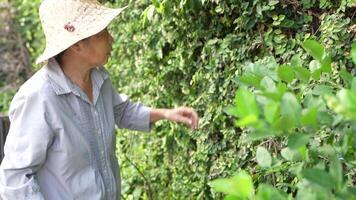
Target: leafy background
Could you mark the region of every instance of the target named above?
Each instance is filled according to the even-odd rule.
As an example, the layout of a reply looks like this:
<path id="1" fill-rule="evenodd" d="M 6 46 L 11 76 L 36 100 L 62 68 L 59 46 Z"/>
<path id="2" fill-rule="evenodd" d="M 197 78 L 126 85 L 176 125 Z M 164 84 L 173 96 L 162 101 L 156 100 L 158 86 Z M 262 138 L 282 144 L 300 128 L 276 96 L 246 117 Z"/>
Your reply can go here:
<path id="1" fill-rule="evenodd" d="M 325 194 L 332 198 L 353 198 L 352 187 L 356 182 L 355 167 L 355 127 L 354 122 L 343 118 L 344 114 L 335 114 L 333 106 L 327 107 L 328 101 L 339 102 L 335 94 L 343 88 L 351 88 L 356 71 L 350 53 L 356 30 L 355 23 L 355 10 L 350 0 L 300 0 L 251 0 L 247 1 L 227 0 L 153 0 L 131 1 L 110 0 L 102 2 L 111 7 L 130 6 L 109 28 L 115 39 L 112 56 L 106 66 L 111 73 L 113 82 L 120 92 L 128 94 L 133 99 L 154 107 L 173 107 L 185 104 L 196 108 L 201 118 L 199 131 L 190 131 L 184 126 L 160 121 L 149 134 L 117 130 L 117 152 L 121 168 L 124 199 L 221 199 L 225 196 L 217 191 L 228 193 L 210 182 L 216 178 L 229 177 L 242 169 L 249 173 L 239 172 L 237 180 L 252 176 L 251 180 L 256 187 L 261 183 L 269 183 L 280 191 L 301 199 L 325 199 Z M 272 133 L 262 140 L 251 139 L 251 133 L 257 134 L 260 123 L 269 119 L 261 111 L 255 116 L 258 123 L 237 123 L 235 118 L 239 119 L 245 115 L 234 115 L 229 105 L 235 104 L 235 94 L 238 88 L 253 99 L 237 109 L 252 108 L 252 103 L 262 91 L 283 82 L 289 94 L 283 104 L 287 113 L 306 99 L 315 99 L 319 118 L 311 122 L 316 127 L 304 129 L 295 125 L 277 131 L 269 126 L 262 129 Z M 39 22 L 37 9 L 41 0 L 23 1 L 15 0 L 11 2 L 16 10 L 16 18 L 30 54 L 32 64 L 44 47 L 44 38 Z M 322 178 L 328 170 L 332 156 L 321 155 L 313 150 L 326 146 L 337 150 L 347 134 L 346 150 L 336 157 L 345 159 L 334 163 L 342 169 L 341 182 L 349 193 L 345 192 L 340 196 L 330 185 L 321 186 L 307 175 L 307 179 L 295 168 L 303 169 L 309 167 L 320 172 Z M 303 43 L 309 39 L 319 41 L 332 61 L 329 69 L 323 70 L 319 60 L 312 56 L 313 52 L 303 48 Z M 296 150 L 280 153 L 288 145 L 289 137 L 294 134 L 308 134 Z M 292 57 L 302 75 L 305 68 L 311 77 L 299 76 L 291 67 Z M 2 110 L 7 110 L 10 97 L 0 103 Z M 258 99 L 255 110 L 261 110 L 266 103 Z M 228 198 L 242 199 L 247 198 L 233 192 Z M 298 196 L 298 189 L 303 190 L 306 196 Z M 302 157 L 295 151 L 303 151 Z M 278 103 L 276 108 L 284 109 Z M 308 107 L 302 104 L 300 110 Z M 257 86 L 252 84 L 259 80 Z M 39 68 L 33 64 L 34 70 Z"/>

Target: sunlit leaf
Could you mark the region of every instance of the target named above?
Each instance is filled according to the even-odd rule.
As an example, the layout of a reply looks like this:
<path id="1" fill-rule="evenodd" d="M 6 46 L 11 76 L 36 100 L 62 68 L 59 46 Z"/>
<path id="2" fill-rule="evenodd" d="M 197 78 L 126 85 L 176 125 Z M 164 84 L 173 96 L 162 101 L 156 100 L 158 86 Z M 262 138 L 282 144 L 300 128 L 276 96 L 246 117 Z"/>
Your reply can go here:
<path id="1" fill-rule="evenodd" d="M 150 21 L 152 21 L 155 9 L 155 6 L 151 5 L 150 5 L 147 10 L 147 19 Z"/>
<path id="2" fill-rule="evenodd" d="M 246 89 L 242 88 L 240 88 L 236 93 L 236 97 L 235 99 L 237 107 L 237 111 L 238 117 L 242 118 L 248 116 L 248 115 L 252 115 L 259 116 L 259 110 L 254 96 L 253 93 L 252 93 Z"/>
<path id="3" fill-rule="evenodd" d="M 236 186 L 232 180 L 233 179 L 223 178 L 219 178 L 221 179 L 217 179 L 210 182 L 210 185 L 215 191 L 224 193 L 225 194 L 236 195 L 234 196 L 239 195 L 237 191 L 236 190 Z"/>
<path id="4" fill-rule="evenodd" d="M 272 162 L 272 158 L 270 154 L 267 149 L 261 146 L 260 145 L 257 149 L 256 154 L 256 159 L 258 163 L 261 167 L 263 167 L 267 168 L 271 166 Z"/>
<path id="5" fill-rule="evenodd" d="M 209 184 L 215 191 L 224 193 L 230 195 L 236 196 L 238 198 L 246 199 L 251 198 L 254 192 L 254 189 L 252 179 L 250 175 L 244 171 L 240 171 L 235 175 L 231 178 L 223 178 L 214 180 L 209 183 Z"/>
<path id="6" fill-rule="evenodd" d="M 234 195 L 228 195 L 226 196 L 225 196 L 223 200 L 241 200 L 243 199 Z"/>
<path id="7" fill-rule="evenodd" d="M 356 64 L 356 43 L 355 41 L 352 45 L 351 53 L 351 57 L 354 63 Z"/>
<path id="8" fill-rule="evenodd" d="M 246 116 L 236 121 L 235 125 L 239 127 L 243 127 L 248 125 L 252 125 L 256 123 L 258 121 L 258 117 L 256 115 L 252 114 L 247 116 Z"/>
<path id="9" fill-rule="evenodd" d="M 311 40 L 306 40 L 302 45 L 303 47 L 313 58 L 321 63 L 324 53 L 324 48 L 319 42 L 309 39 Z"/>
<path id="10" fill-rule="evenodd" d="M 240 171 L 234 176 L 232 178 L 233 181 L 235 186 L 236 186 L 236 190 L 238 194 L 237 196 L 241 197 L 242 198 L 251 198 L 254 193 L 254 188 L 252 180 L 252 178 L 248 173 L 244 171 Z"/>

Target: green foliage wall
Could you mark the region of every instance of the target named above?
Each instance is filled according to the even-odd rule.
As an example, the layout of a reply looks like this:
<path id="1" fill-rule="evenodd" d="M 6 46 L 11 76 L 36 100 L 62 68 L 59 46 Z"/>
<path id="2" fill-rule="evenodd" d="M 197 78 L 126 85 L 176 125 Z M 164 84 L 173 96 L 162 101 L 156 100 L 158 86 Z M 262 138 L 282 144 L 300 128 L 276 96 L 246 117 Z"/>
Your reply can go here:
<path id="1" fill-rule="evenodd" d="M 350 47 L 355 33 L 351 26 L 355 23 L 355 9 L 350 6 L 352 2 L 345 0 L 334 1 L 328 0 L 304 0 L 300 1 L 286 0 L 252 0 L 248 1 L 230 0 L 176 0 L 128 1 L 112 0 L 103 2 L 113 7 L 129 5 L 128 9 L 110 26 L 110 30 L 116 41 L 113 48 L 113 55 L 106 66 L 112 74 L 112 79 L 118 90 L 131 96 L 133 100 L 141 101 L 153 107 L 172 107 L 182 105 L 188 105 L 196 108 L 201 118 L 199 131 L 191 131 L 181 125 L 165 122 L 157 123 L 150 134 L 140 133 L 119 130 L 117 136 L 118 153 L 123 181 L 123 198 L 131 199 L 221 199 L 222 195 L 213 191 L 208 184 L 213 178 L 230 176 L 239 169 L 244 169 L 255 175 L 254 179 L 255 183 L 268 182 L 287 192 L 291 192 L 290 187 L 278 183 L 294 184 L 296 180 L 284 169 L 267 175 L 260 173 L 255 156 L 259 142 L 243 143 L 242 139 L 246 137 L 247 129 L 235 128 L 233 119 L 224 112 L 224 108 L 233 102 L 237 85 L 234 80 L 241 75 L 243 69 L 248 63 L 261 62 L 269 57 L 274 57 L 277 63 L 289 62 L 290 58 L 297 53 L 305 62 L 312 59 L 301 47 L 302 42 L 309 38 L 315 38 L 328 48 L 337 71 L 342 69 L 355 75 L 355 69 L 349 58 Z M 39 1 L 15 1 L 24 36 L 26 37 L 33 61 L 43 48 L 44 39 L 39 27 L 37 9 Z M 285 142 L 283 138 L 268 140 L 269 148 L 279 147 Z M 329 79 L 342 87 L 343 82 L 339 80 L 338 74 L 334 73 Z M 348 174 L 355 179 L 355 170 Z"/>
<path id="2" fill-rule="evenodd" d="M 314 40 L 307 40 L 303 43 L 303 47 L 314 59 L 309 63 L 301 60 L 298 55 L 294 55 L 289 63 L 277 64 L 275 60 L 271 57 L 244 66 L 242 75 L 237 78 L 239 88 L 236 93 L 235 105 L 226 108 L 227 113 L 237 118 L 235 125 L 249 131 L 245 139 L 245 144 L 259 141 L 255 157 L 258 164 L 254 175 L 257 191 L 252 185 L 252 177 L 242 171 L 238 172 L 233 178 L 214 180 L 210 185 L 217 190 L 226 193 L 229 200 L 251 199 L 262 200 L 281 199 L 279 200 L 294 199 L 300 200 L 309 199 L 337 199 L 350 200 L 356 198 L 356 188 L 352 187 L 355 175 L 356 125 L 356 78 L 344 70 L 337 70 L 337 65 L 331 65 L 332 58 L 327 50 L 321 44 Z M 352 60 L 356 61 L 356 43 L 354 43 L 351 52 Z M 288 174 L 289 180 L 278 180 L 278 173 Z M 331 77 L 334 72 L 338 73 L 336 80 L 344 82 L 344 84 L 337 84 Z M 266 183 L 269 183 L 277 187 L 272 187 Z"/>

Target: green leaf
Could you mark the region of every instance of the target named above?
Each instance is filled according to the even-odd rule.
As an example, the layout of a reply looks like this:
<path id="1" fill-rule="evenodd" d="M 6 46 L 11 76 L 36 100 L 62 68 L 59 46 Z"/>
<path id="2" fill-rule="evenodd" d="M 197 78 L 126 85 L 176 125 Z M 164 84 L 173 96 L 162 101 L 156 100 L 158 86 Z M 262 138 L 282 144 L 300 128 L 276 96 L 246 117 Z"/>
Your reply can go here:
<path id="1" fill-rule="evenodd" d="M 310 125 L 312 126 L 316 126 L 317 124 L 317 117 L 318 111 L 316 107 L 311 107 L 305 110 L 303 110 L 301 118 L 301 125 L 306 126 Z"/>
<path id="2" fill-rule="evenodd" d="M 260 145 L 257 149 L 256 154 L 256 159 L 258 163 L 261 167 L 267 168 L 271 167 L 272 162 L 272 158 L 270 154 L 267 149 L 261 146 Z"/>
<path id="3" fill-rule="evenodd" d="M 303 177 L 307 179 L 309 181 L 325 188 L 329 190 L 333 189 L 335 187 L 334 180 L 326 171 L 320 169 L 314 168 L 306 168 L 308 169 L 303 169 L 301 173 Z"/>
<path id="4" fill-rule="evenodd" d="M 299 56 L 300 55 L 294 55 L 291 60 L 291 65 L 294 72 L 299 79 L 304 82 L 308 82 L 310 77 L 310 73 L 309 70 L 303 67 L 302 62 Z"/>
<path id="5" fill-rule="evenodd" d="M 147 10 L 147 19 L 150 21 L 154 20 L 153 19 L 155 8 L 155 6 L 154 5 L 150 5 Z"/>
<path id="6" fill-rule="evenodd" d="M 247 74 L 243 75 L 244 76 L 238 78 L 238 82 L 239 82 L 258 88 L 260 87 L 260 82 L 262 79 L 262 77 L 254 74 Z"/>
<path id="7" fill-rule="evenodd" d="M 301 147 L 306 145 L 309 142 L 310 136 L 305 134 L 295 134 L 288 137 L 288 147 L 293 150 L 297 150 Z"/>
<path id="8" fill-rule="evenodd" d="M 248 134 L 246 139 L 241 142 L 244 143 L 245 143 L 253 141 L 260 140 L 268 138 L 271 138 L 275 136 L 276 134 L 275 132 L 268 130 L 257 130 L 253 132 L 249 134 Z"/>
<path id="9" fill-rule="evenodd" d="M 291 59 L 291 67 L 294 68 L 303 67 L 302 64 L 301 60 L 299 55 L 294 55 Z"/>
<path id="10" fill-rule="evenodd" d="M 321 68 L 323 72 L 331 72 L 331 66 L 332 60 L 330 55 L 326 54 L 325 54 L 322 59 L 321 64 Z"/>
<path id="11" fill-rule="evenodd" d="M 289 83 L 293 81 L 295 74 L 294 76 L 294 72 L 293 70 L 290 66 L 286 65 L 283 65 L 278 68 L 278 75 L 280 79 L 284 81 Z"/>
<path id="12" fill-rule="evenodd" d="M 267 122 L 271 124 L 276 123 L 274 122 L 278 119 L 279 113 L 279 103 L 273 102 L 275 101 L 271 101 L 265 105 L 264 108 L 264 115 Z"/>
<path id="13" fill-rule="evenodd" d="M 221 179 L 217 179 L 210 182 L 210 185 L 215 191 L 225 193 L 223 194 L 236 195 L 234 196 L 239 195 L 236 190 L 236 186 L 234 182 L 232 179 L 222 178 Z"/>
<path id="14" fill-rule="evenodd" d="M 160 5 L 157 7 L 156 8 L 157 13 L 162 14 L 163 14 L 164 10 L 164 6 L 163 2 L 158 4 Z"/>
<path id="15" fill-rule="evenodd" d="M 298 150 L 298 152 L 302 160 L 306 161 L 308 155 L 308 151 L 306 146 L 301 146 Z"/>
<path id="16" fill-rule="evenodd" d="M 163 7 L 164 14 L 167 16 L 171 15 L 172 11 L 172 4 L 171 0 L 164 0 L 161 4 Z"/>
<path id="17" fill-rule="evenodd" d="M 318 42 L 314 40 L 310 39 L 311 40 L 306 40 L 302 45 L 303 47 L 313 58 L 321 63 L 323 58 L 324 52 L 324 47 Z"/>
<path id="18" fill-rule="evenodd" d="M 284 116 L 282 116 L 278 118 L 272 126 L 274 129 L 282 131 L 286 131 L 287 132 L 294 128 L 295 128 L 295 124 L 292 118 Z"/>
<path id="19" fill-rule="evenodd" d="M 260 88 L 262 88 L 266 91 L 274 92 L 276 89 L 276 85 L 272 78 L 271 78 L 267 76 L 266 76 L 261 80 L 260 84 Z"/>
<path id="20" fill-rule="evenodd" d="M 240 116 L 238 114 L 238 112 L 237 107 L 235 106 L 228 106 L 223 109 L 225 113 L 228 113 L 226 114 L 236 117 Z"/>
<path id="21" fill-rule="evenodd" d="M 258 117 L 256 115 L 252 114 L 249 115 L 244 117 L 239 120 L 236 121 L 235 125 L 239 127 L 242 127 L 255 124 L 258 120 Z"/>
<path id="22" fill-rule="evenodd" d="M 356 64 L 356 43 L 355 41 L 352 45 L 351 53 L 351 57 L 354 63 Z"/>
<path id="23" fill-rule="evenodd" d="M 331 72 L 331 64 L 332 60 L 330 56 L 325 51 L 324 47 L 318 42 L 314 40 L 306 40 L 302 45 L 305 50 L 316 60 L 320 63 L 321 71 L 324 72 Z"/>
<path id="24" fill-rule="evenodd" d="M 248 173 L 244 171 L 241 171 L 237 173 L 232 179 L 233 182 L 236 187 L 236 191 L 238 194 L 237 196 L 239 197 L 248 199 L 252 197 L 254 193 L 254 188 L 252 180 L 252 178 Z"/>
<path id="25" fill-rule="evenodd" d="M 281 150 L 281 154 L 283 158 L 289 161 L 296 161 L 301 159 L 301 157 L 297 151 L 291 150 L 291 149 L 287 147 L 288 148 L 284 148 Z"/>
<path id="26" fill-rule="evenodd" d="M 337 93 L 337 96 L 340 101 L 339 107 L 342 108 L 340 113 L 351 119 L 356 119 L 356 93 L 352 92 L 351 90 L 343 89 Z"/>
<path id="27" fill-rule="evenodd" d="M 259 94 L 275 101 L 280 101 L 281 97 L 280 93 L 278 92 L 262 92 Z"/>
<path id="28" fill-rule="evenodd" d="M 343 89 L 339 91 L 337 95 L 341 101 L 341 103 L 347 107 L 349 109 L 356 110 L 356 94 L 351 91 L 352 90 Z"/>
<path id="29" fill-rule="evenodd" d="M 159 7 L 160 6 L 158 0 L 152 0 L 152 4 L 156 7 Z"/>
<path id="30" fill-rule="evenodd" d="M 281 109 L 281 114 L 284 119 L 285 120 L 291 123 L 292 123 L 290 127 L 288 129 L 292 128 L 297 125 L 299 124 L 301 113 L 301 107 L 299 103 L 294 94 L 290 93 L 285 93 L 283 97 L 282 96 Z"/>
<path id="31" fill-rule="evenodd" d="M 335 156 L 331 159 L 329 172 L 330 174 L 334 179 L 338 189 L 339 188 L 340 188 L 342 184 L 343 180 L 343 176 L 341 163 L 339 159 Z"/>
<path id="32" fill-rule="evenodd" d="M 342 69 L 339 73 L 340 76 L 347 85 L 351 85 L 352 79 L 353 81 L 353 76 L 347 71 L 343 70 Z"/>
<path id="33" fill-rule="evenodd" d="M 265 184 L 260 184 L 258 188 L 258 191 L 256 197 L 257 200 L 287 200 L 287 195 L 283 192 L 279 190 L 272 186 Z"/>
<path id="34" fill-rule="evenodd" d="M 352 80 L 351 85 L 351 91 L 355 93 L 356 93 L 356 78 L 355 76 Z"/>
<path id="35" fill-rule="evenodd" d="M 321 75 L 322 70 L 320 64 L 320 63 L 315 60 L 312 60 L 309 65 L 309 70 L 310 68 L 312 78 L 315 80 L 319 80 Z"/>
<path id="36" fill-rule="evenodd" d="M 259 114 L 259 110 L 254 96 L 253 93 L 252 93 L 247 90 L 243 88 L 241 88 L 237 91 L 235 99 L 237 107 L 237 113 L 238 117 L 243 118 L 250 115 L 255 115 L 258 119 Z"/>
<path id="37" fill-rule="evenodd" d="M 227 179 L 228 178 L 223 178 L 214 180 L 209 184 L 215 191 L 224 193 L 230 195 L 236 196 L 239 199 L 247 199 L 251 198 L 254 192 L 254 189 L 252 180 L 251 176 L 244 171 L 241 171 L 231 178 Z"/>
<path id="38" fill-rule="evenodd" d="M 293 69 L 297 77 L 303 82 L 307 83 L 309 80 L 311 75 L 310 74 L 309 70 L 303 67 L 294 67 Z"/>
<path id="39" fill-rule="evenodd" d="M 242 198 L 232 195 L 228 195 L 224 197 L 224 200 L 244 200 Z"/>
<path id="40" fill-rule="evenodd" d="M 333 92 L 333 88 L 331 86 L 320 84 L 321 85 L 316 85 L 313 89 L 312 93 L 315 95 L 317 95 L 332 94 Z"/>

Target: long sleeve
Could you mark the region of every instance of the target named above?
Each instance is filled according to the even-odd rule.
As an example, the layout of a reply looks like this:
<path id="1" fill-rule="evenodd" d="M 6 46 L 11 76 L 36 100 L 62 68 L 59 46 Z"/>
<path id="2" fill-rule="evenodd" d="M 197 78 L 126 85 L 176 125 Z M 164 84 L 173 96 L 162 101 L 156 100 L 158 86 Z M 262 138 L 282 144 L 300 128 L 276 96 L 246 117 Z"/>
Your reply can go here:
<path id="1" fill-rule="evenodd" d="M 40 191 L 40 189 L 36 179 L 36 173 L 41 167 L 45 161 L 47 150 L 53 139 L 53 133 L 46 118 L 45 104 L 38 93 L 29 94 L 25 95 L 17 94 L 11 104 L 9 115 L 11 123 L 4 150 L 5 156 L 0 167 L 0 199 L 9 200 L 43 200 L 44 198 Z"/>
<path id="2" fill-rule="evenodd" d="M 150 114 L 151 108 L 147 107 L 140 103 L 136 103 L 130 102 L 129 98 L 125 95 L 121 94 L 118 94 L 113 88 L 114 98 L 114 112 L 116 125 L 120 128 L 126 128 L 132 130 L 144 131 L 149 132 L 150 130 Z"/>

